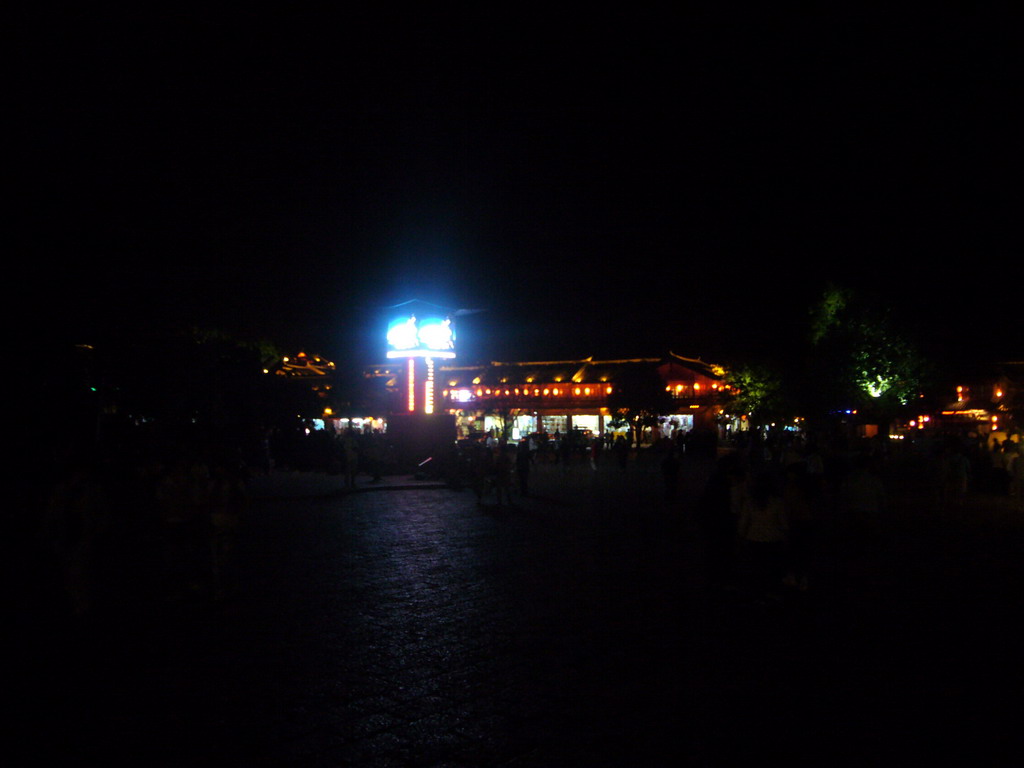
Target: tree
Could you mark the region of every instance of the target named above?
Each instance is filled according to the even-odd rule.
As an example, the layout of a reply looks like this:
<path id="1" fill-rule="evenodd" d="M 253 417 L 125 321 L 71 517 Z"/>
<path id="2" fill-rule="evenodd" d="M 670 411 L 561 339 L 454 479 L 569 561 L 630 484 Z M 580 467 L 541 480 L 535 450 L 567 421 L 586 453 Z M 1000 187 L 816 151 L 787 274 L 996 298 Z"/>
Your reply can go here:
<path id="1" fill-rule="evenodd" d="M 616 419 L 629 424 L 636 440 L 644 428 L 658 424 L 660 417 L 673 412 L 674 406 L 671 396 L 666 389 L 665 384 L 654 365 L 647 363 L 630 363 L 616 376 L 608 403 L 610 409 Z"/>
<path id="2" fill-rule="evenodd" d="M 747 415 L 753 425 L 763 426 L 788 416 L 783 399 L 783 378 L 780 372 L 766 364 L 750 364 L 728 369 L 725 382 L 736 392 L 731 401 L 730 408 Z"/>
<path id="3" fill-rule="evenodd" d="M 799 389 L 803 401 L 821 416 L 822 411 L 856 409 L 881 424 L 889 422 L 905 406 L 917 398 L 929 367 L 908 336 L 893 318 L 891 311 L 846 288 L 830 286 L 812 309 L 808 355 Z"/>
<path id="4" fill-rule="evenodd" d="M 498 437 L 507 441 L 511 439 L 516 418 L 520 414 L 521 410 L 502 398 L 496 398 L 490 405 L 485 413 L 495 419 L 500 425 L 500 434 Z"/>

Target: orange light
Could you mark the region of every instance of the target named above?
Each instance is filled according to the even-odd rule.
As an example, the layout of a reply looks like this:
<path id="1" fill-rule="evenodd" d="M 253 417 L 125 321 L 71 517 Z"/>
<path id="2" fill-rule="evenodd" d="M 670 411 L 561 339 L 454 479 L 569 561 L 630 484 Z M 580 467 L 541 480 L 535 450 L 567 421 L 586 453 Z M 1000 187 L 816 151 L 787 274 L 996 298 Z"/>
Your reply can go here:
<path id="1" fill-rule="evenodd" d="M 434 362 L 432 358 L 426 358 L 427 374 L 427 379 L 425 384 L 424 401 L 424 413 L 429 414 L 434 414 L 434 408 L 435 375 L 434 366 Z"/>
<path id="2" fill-rule="evenodd" d="M 407 365 L 408 377 L 408 408 L 409 412 L 415 412 L 415 377 L 414 368 L 415 364 L 414 359 L 409 358 Z"/>

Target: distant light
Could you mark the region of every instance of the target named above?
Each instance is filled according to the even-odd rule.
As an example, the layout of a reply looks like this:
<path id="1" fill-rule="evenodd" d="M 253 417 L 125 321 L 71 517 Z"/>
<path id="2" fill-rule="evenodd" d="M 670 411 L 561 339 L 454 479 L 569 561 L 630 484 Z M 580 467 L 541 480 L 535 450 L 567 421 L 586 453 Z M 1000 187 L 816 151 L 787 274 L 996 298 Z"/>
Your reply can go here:
<path id="1" fill-rule="evenodd" d="M 875 380 L 864 384 L 865 391 L 873 398 L 879 398 L 891 387 L 892 379 L 886 378 L 876 374 Z"/>
<path id="2" fill-rule="evenodd" d="M 427 380 L 425 385 L 424 410 L 426 414 L 434 414 L 434 398 L 435 378 L 434 363 L 433 359 L 428 357 L 426 360 L 427 372 Z"/>
<path id="3" fill-rule="evenodd" d="M 393 320 L 389 325 L 386 337 L 389 348 L 387 358 L 418 357 L 430 357 L 450 359 L 455 357 L 454 345 L 455 335 L 449 318 L 428 318 L 418 322 L 414 315 Z"/>
<path id="4" fill-rule="evenodd" d="M 408 403 L 407 407 L 409 412 L 415 412 L 415 361 L 410 358 L 407 365 L 408 389 Z"/>
<path id="5" fill-rule="evenodd" d="M 454 349 L 454 333 L 449 319 L 430 319 L 424 321 L 419 328 L 418 337 L 420 343 L 430 349 L 440 351 Z"/>
<path id="6" fill-rule="evenodd" d="M 390 346 L 397 350 L 409 350 L 417 347 L 418 341 L 415 317 L 410 317 L 403 320 L 396 320 L 392 322 L 388 329 L 386 337 Z"/>
<path id="7" fill-rule="evenodd" d="M 449 396 L 452 401 L 462 403 L 470 402 L 472 400 L 473 394 L 471 390 L 467 389 L 459 389 L 449 391 Z"/>

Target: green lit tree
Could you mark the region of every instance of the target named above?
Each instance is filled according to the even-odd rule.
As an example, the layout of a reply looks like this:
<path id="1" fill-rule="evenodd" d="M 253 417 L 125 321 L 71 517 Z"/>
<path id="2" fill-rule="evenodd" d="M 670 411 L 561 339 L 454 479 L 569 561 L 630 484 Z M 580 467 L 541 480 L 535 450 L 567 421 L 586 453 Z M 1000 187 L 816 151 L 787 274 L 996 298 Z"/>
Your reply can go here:
<path id="1" fill-rule="evenodd" d="M 812 310 L 808 353 L 803 379 L 798 388 L 805 403 L 818 412 L 843 409 L 856 409 L 868 419 L 884 425 L 917 398 L 930 367 L 890 311 L 845 288 L 829 287 Z"/>
<path id="2" fill-rule="evenodd" d="M 781 372 L 765 364 L 746 364 L 727 370 L 726 382 L 735 393 L 728 404 L 729 409 L 746 415 L 753 426 L 764 426 L 772 422 L 789 416 L 783 398 L 783 377 Z"/>

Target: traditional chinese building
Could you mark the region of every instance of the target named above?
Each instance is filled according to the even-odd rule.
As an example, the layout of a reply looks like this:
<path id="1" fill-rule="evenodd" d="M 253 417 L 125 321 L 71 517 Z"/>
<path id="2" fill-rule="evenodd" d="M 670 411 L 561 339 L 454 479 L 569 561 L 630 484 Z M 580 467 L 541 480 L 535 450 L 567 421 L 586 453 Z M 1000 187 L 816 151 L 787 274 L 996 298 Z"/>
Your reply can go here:
<path id="1" fill-rule="evenodd" d="M 644 368 L 657 378 L 657 385 L 664 390 L 663 402 L 671 403 L 667 413 L 660 413 L 662 433 L 667 436 L 675 430 L 714 429 L 721 412 L 726 388 L 722 369 L 703 361 L 671 354 L 663 358 L 595 359 L 519 362 L 498 361 L 471 365 L 443 364 L 436 366 L 434 398 L 439 412 L 453 413 L 459 438 L 493 429 L 514 439 L 531 433 L 566 434 L 574 429 L 599 434 L 625 429 L 618 409 L 629 372 Z M 367 379 L 376 382 L 377 389 L 390 392 L 390 411 L 400 413 L 407 407 L 404 368 L 397 364 L 375 366 L 365 372 Z"/>
<path id="2" fill-rule="evenodd" d="M 931 420 L 931 426 L 940 430 L 955 431 L 983 436 L 990 443 L 994 440 L 1003 440 L 1012 434 L 1019 434 L 1022 428 L 1019 417 L 1024 396 L 1024 362 L 1016 361 L 999 363 L 967 383 L 955 387 L 955 399 L 948 402 Z M 922 428 L 928 425 L 922 418 L 915 426 Z"/>

